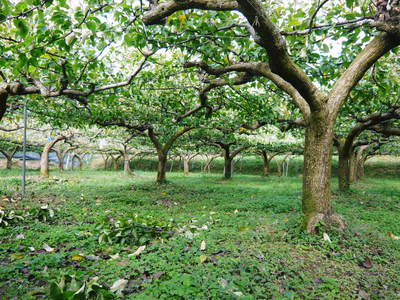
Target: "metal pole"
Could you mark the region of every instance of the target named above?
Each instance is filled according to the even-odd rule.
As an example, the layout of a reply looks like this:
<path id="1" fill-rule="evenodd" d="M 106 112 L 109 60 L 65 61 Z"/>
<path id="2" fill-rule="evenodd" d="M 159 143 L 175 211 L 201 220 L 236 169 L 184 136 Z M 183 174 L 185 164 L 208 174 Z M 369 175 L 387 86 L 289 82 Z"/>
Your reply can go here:
<path id="1" fill-rule="evenodd" d="M 22 174 L 22 197 L 25 198 L 26 190 L 26 152 L 27 132 L 27 106 L 25 102 L 24 109 L 24 124 L 23 143 L 23 155 Z"/>

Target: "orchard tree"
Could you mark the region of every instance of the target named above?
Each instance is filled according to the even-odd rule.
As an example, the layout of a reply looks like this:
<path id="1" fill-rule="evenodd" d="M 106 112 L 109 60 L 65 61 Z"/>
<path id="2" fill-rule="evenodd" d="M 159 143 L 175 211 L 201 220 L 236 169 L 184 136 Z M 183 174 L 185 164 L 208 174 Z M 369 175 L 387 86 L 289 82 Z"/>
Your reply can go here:
<path id="1" fill-rule="evenodd" d="M 398 20 L 399 7 L 398 1 L 386 1 L 368 2 L 348 1 L 322 2 L 288 1 L 283 5 L 276 2 L 263 3 L 259 0 L 190 0 L 186 1 L 172 0 L 160 3 L 156 0 L 150 2 L 150 8 L 143 18 L 143 22 L 148 25 L 162 24 L 166 33 L 170 29 L 168 36 L 171 45 L 181 45 L 183 38 L 195 42 L 183 44 L 188 49 L 199 49 L 187 66 L 200 68 L 208 74 L 218 77 L 233 73 L 246 74 L 253 78 L 263 77 L 268 79 L 290 96 L 301 112 L 305 123 L 305 138 L 302 210 L 304 214 L 304 229 L 309 232 L 314 232 L 317 225 L 321 221 L 344 228 L 345 224 L 341 216 L 335 213 L 332 207 L 330 186 L 332 150 L 335 121 L 344 103 L 353 89 L 372 65 L 382 57 L 400 44 L 400 28 Z M 342 47 L 339 60 L 330 49 L 332 43 Z M 377 5 L 377 10 L 371 9 L 370 3 Z M 162 41 L 163 33 L 155 37 Z M 191 9 L 204 11 L 202 13 L 192 12 Z M 333 67 L 335 62 L 340 62 L 339 67 Z M 333 38 L 327 40 L 327 34 Z M 324 54 L 330 58 L 321 58 Z"/>
<path id="2" fill-rule="evenodd" d="M 116 59 L 115 50 L 128 45 L 132 47 L 146 47 L 143 43 L 147 38 L 137 25 L 140 8 L 129 1 L 121 3 L 89 0 L 79 3 L 73 1 L 33 0 L 2 0 L 0 6 L 0 81 L 0 121 L 8 110 L 13 110 L 28 100 L 36 99 L 39 108 L 48 106 L 52 101 L 47 100 L 61 97 L 65 101 L 70 101 L 74 104 L 85 106 L 95 94 L 129 85 L 143 68 L 153 52 L 144 50 L 140 52 L 134 51 L 137 59 L 132 62 L 127 56 L 123 64 L 132 63 L 130 72 L 121 73 L 116 65 L 120 64 Z"/>

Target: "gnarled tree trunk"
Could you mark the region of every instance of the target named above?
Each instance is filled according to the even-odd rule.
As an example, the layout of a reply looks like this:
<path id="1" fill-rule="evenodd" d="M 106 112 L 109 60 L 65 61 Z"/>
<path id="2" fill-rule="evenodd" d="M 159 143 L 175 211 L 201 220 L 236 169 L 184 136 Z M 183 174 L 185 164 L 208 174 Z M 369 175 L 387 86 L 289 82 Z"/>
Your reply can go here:
<path id="1" fill-rule="evenodd" d="M 304 221 L 303 225 L 304 229 L 311 233 L 315 232 L 315 228 L 319 222 L 323 221 L 327 223 L 334 223 L 340 228 L 344 228 L 344 223 L 341 217 L 333 212 L 331 204 L 331 191 L 330 187 L 331 171 L 331 163 L 333 140 L 333 127 L 334 121 L 329 119 L 328 112 L 315 112 L 310 116 L 309 124 L 306 128 L 305 138 L 304 159 L 303 191 L 302 210 L 304 214 Z"/>
<path id="2" fill-rule="evenodd" d="M 6 160 L 6 169 L 11 169 L 12 167 L 12 161 L 13 157 L 17 151 L 18 150 L 18 146 L 16 147 L 9 153 L 3 150 L 0 150 L 1 153 L 5 156 Z"/>
<path id="3" fill-rule="evenodd" d="M 83 160 L 81 156 L 77 154 L 74 154 L 72 158 L 72 169 L 73 167 L 73 161 L 75 157 L 78 161 L 78 169 L 81 171 L 83 167 Z"/>
<path id="4" fill-rule="evenodd" d="M 41 156 L 40 167 L 40 173 L 41 177 L 45 177 L 45 178 L 49 177 L 49 153 L 55 144 L 62 140 L 64 140 L 68 137 L 61 135 L 57 136 L 53 139 L 53 140 L 46 144 L 44 148 Z"/>

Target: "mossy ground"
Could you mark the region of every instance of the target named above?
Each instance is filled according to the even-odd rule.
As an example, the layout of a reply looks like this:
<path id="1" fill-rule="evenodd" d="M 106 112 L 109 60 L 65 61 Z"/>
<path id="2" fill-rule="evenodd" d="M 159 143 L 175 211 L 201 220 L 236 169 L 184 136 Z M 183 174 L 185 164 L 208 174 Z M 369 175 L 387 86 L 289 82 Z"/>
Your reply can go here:
<path id="1" fill-rule="evenodd" d="M 67 171 L 63 173 L 54 172 L 49 180 L 39 180 L 37 172 L 30 172 L 27 199 L 16 203 L 0 199 L 0 205 L 19 209 L 47 204 L 56 209 L 55 218 L 46 222 L 28 219 L 15 225 L 0 229 L 0 299 L 24 299 L 47 298 L 48 285 L 62 274 L 73 274 L 81 280 L 97 276 L 103 285 L 109 286 L 116 280 L 122 278 L 130 280 L 122 298 L 127 299 L 371 299 L 398 299 L 400 295 L 400 241 L 393 239 L 393 235 L 400 236 L 400 183 L 398 178 L 366 178 L 356 184 L 347 195 L 339 195 L 336 191 L 336 180 L 333 180 L 335 210 L 344 216 L 349 226 L 345 232 L 328 232 L 331 242 L 323 239 L 324 227 L 314 237 L 298 231 L 301 217 L 301 177 L 267 177 L 235 174 L 233 180 L 225 181 L 218 175 L 192 174 L 186 177 L 179 173 L 168 173 L 169 184 L 164 186 L 154 185 L 155 173 L 138 172 L 135 177 L 125 178 L 122 172 L 100 171 Z M 161 223 L 173 220 L 174 233 L 170 239 L 153 240 L 139 256 L 127 256 L 137 250 L 137 245 L 99 244 L 95 233 L 97 225 L 105 218 L 117 219 L 136 215 L 147 217 L 151 216 Z M 3 196 L 10 195 L 19 183 L 19 171 L 0 171 L 0 180 Z M 98 257 L 98 260 L 72 260 L 75 254 Z M 44 243 L 54 248 L 56 252 L 47 252 L 43 249 Z M 182 232 L 191 226 L 194 233 L 193 237 Z M 200 250 L 202 240 L 207 244 L 205 250 Z M 25 238 L 17 239 L 21 233 Z"/>

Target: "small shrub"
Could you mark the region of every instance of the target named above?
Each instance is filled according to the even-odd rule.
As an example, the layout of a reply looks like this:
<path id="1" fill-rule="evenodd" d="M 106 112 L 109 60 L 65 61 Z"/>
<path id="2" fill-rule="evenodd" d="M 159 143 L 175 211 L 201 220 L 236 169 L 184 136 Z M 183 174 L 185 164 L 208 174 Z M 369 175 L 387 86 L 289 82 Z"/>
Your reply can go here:
<path id="1" fill-rule="evenodd" d="M 136 215 L 132 218 L 115 220 L 112 218 L 108 218 L 96 227 L 98 236 L 99 243 L 107 242 L 111 244 L 113 243 L 135 245 L 143 245 L 154 239 L 161 238 L 169 238 L 172 234 L 172 222 L 162 222 L 150 216 L 146 217 L 140 217 Z"/>
<path id="2" fill-rule="evenodd" d="M 17 224 L 15 223 L 21 222 L 25 219 L 23 215 L 20 213 L 13 210 L 8 210 L 1 208 L 0 209 L 0 227 L 6 227 L 12 224 Z"/>

